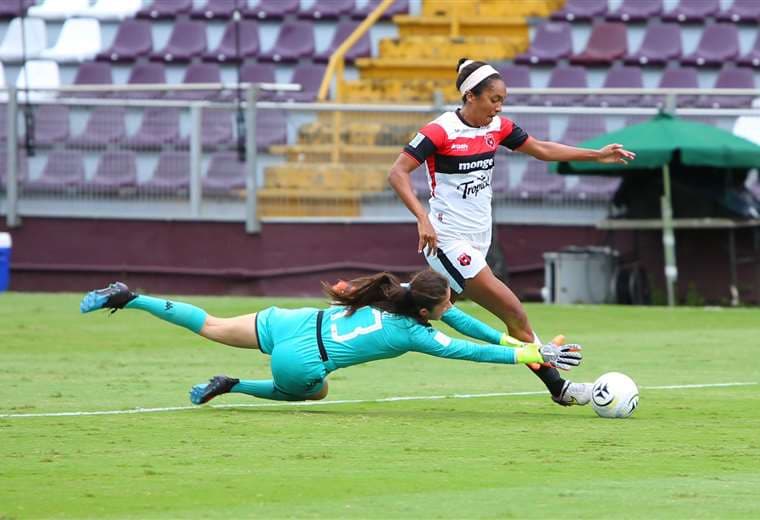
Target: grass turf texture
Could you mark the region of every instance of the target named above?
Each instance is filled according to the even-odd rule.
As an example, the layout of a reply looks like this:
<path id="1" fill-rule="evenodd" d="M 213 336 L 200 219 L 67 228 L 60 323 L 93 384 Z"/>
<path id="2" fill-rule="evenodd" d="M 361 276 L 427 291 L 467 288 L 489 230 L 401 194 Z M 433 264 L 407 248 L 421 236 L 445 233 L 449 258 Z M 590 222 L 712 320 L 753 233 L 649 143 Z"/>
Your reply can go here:
<path id="1" fill-rule="evenodd" d="M 211 408 L 144 414 L 78 417 L 0 418 L 0 518 L 83 517 L 175 518 L 180 517 L 330 517 L 419 518 L 482 517 L 747 518 L 760 516 L 760 413 L 760 386 L 641 391 L 641 405 L 631 420 L 598 419 L 589 407 L 560 408 L 543 395 L 261 408 Z M 217 372 L 247 378 L 268 378 L 268 357 L 255 352 L 218 346 L 138 311 L 78 315 L 79 295 L 36 295 L 7 293 L 0 296 L 0 414 L 107 410 L 188 405 L 187 390 Z M 591 380 L 605 371 L 622 370 L 642 386 L 760 381 L 755 310 L 527 306 L 533 325 L 546 338 L 559 331 L 585 346 L 585 364 L 572 374 L 575 380 Z M 401 358 L 350 368 L 331 375 L 329 400 L 542 390 L 542 384 L 524 368 L 459 362 L 409 354 Z M 319 301 L 228 298 L 183 298 L 222 316 L 246 313 L 269 305 L 298 306 Z M 213 401 L 220 404 L 264 402 L 236 394 Z M 464 309 L 497 326 L 495 318 L 467 303 Z"/>

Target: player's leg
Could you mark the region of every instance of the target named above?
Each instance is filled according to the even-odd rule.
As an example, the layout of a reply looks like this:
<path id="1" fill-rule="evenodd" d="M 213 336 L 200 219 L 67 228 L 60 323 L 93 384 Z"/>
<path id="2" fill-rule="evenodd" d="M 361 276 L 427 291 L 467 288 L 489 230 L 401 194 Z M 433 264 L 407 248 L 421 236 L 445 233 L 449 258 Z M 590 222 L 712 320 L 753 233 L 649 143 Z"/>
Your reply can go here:
<path id="1" fill-rule="evenodd" d="M 80 304 L 80 312 L 85 313 L 101 309 L 109 309 L 113 312 L 120 309 L 136 309 L 145 311 L 160 319 L 187 329 L 212 340 L 232 346 L 248 348 L 258 348 L 255 326 L 255 313 L 233 318 L 218 318 L 210 315 L 204 310 L 192 304 L 137 294 L 129 290 L 126 284 L 117 281 L 105 288 L 88 292 Z"/>
<path id="2" fill-rule="evenodd" d="M 193 404 L 203 404 L 220 395 L 228 393 L 240 393 L 268 400 L 285 401 L 321 400 L 328 395 L 328 383 L 325 379 L 318 388 L 314 388 L 310 393 L 297 395 L 284 392 L 276 386 L 273 379 L 265 380 L 242 380 L 225 376 L 215 376 L 209 380 L 209 383 L 196 385 L 190 390 L 190 399 Z"/>

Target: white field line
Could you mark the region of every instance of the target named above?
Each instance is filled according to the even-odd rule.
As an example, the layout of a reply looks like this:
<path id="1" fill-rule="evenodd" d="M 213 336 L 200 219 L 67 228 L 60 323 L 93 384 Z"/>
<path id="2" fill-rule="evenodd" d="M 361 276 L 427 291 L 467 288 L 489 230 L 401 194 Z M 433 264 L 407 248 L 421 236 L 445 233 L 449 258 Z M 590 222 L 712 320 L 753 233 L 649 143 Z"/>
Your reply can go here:
<path id="1" fill-rule="evenodd" d="M 341 400 L 284 402 L 267 402 L 257 403 L 208 405 L 208 407 L 221 409 L 240 408 L 291 407 L 321 406 L 343 404 L 359 404 L 407 401 L 421 401 L 451 399 L 460 399 L 544 395 L 546 395 L 546 391 L 524 391 L 522 392 L 513 392 L 419 396 L 401 396 L 373 399 Z M 195 405 L 183 406 L 94 411 L 31 413 L 9 414 L 0 414 L 0 419 L 30 418 L 37 417 L 56 417 L 120 415 L 195 410 L 205 408 Z M 646 390 L 667 390 L 690 389 L 748 386 L 757 385 L 757 382 L 729 382 L 724 383 L 648 386 L 639 388 Z"/>

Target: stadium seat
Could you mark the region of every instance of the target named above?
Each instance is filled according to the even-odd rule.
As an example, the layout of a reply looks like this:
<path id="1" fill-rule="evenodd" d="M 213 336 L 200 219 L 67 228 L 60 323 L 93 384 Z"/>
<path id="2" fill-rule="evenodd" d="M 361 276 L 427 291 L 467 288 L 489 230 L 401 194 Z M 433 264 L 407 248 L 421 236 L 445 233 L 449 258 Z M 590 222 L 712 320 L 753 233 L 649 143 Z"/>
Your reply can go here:
<path id="1" fill-rule="evenodd" d="M 325 70 L 325 66 L 316 64 L 300 64 L 295 67 L 291 83 L 301 84 L 302 88 L 299 92 L 279 92 L 276 97 L 278 100 L 293 101 L 310 102 L 315 100 L 323 78 Z"/>
<path id="2" fill-rule="evenodd" d="M 529 160 L 519 182 L 509 189 L 511 196 L 523 200 L 558 199 L 562 197 L 565 187 L 565 178 L 556 174 L 548 174 L 547 163 L 541 161 Z"/>
<path id="3" fill-rule="evenodd" d="M 631 22 L 644 22 L 653 18 L 658 17 L 662 14 L 663 8 L 663 0 L 623 0 L 622 4 L 614 11 L 607 14 L 606 20 L 610 21 Z"/>
<path id="4" fill-rule="evenodd" d="M 59 66 L 55 61 L 49 60 L 28 60 L 21 69 L 16 80 L 16 87 L 18 91 L 17 98 L 20 101 L 25 101 L 27 97 L 26 89 L 30 89 L 28 99 L 31 101 L 48 100 L 56 97 L 57 93 L 49 91 L 33 91 L 33 89 L 38 88 L 54 89 L 60 87 L 60 77 Z"/>
<path id="5" fill-rule="evenodd" d="M 263 20 L 276 19 L 278 20 L 283 19 L 286 15 L 293 14 L 297 12 L 300 4 L 300 0 L 260 0 L 255 6 L 244 9 L 244 16 L 256 18 Z"/>
<path id="6" fill-rule="evenodd" d="M 507 88 L 507 102 L 511 105 L 521 105 L 530 103 L 531 94 L 512 94 L 510 91 L 511 88 L 530 88 L 531 84 L 529 67 L 521 65 L 510 65 L 499 65 L 495 66 L 505 83 Z"/>
<path id="7" fill-rule="evenodd" d="M 738 64 L 743 66 L 760 67 L 760 31 L 755 40 L 752 48 L 744 55 L 738 60 Z"/>
<path id="8" fill-rule="evenodd" d="M 45 0 L 39 5 L 34 5 L 28 8 L 27 14 L 31 17 L 41 18 L 47 20 L 63 20 L 67 19 L 74 13 L 81 11 L 89 6 L 89 0 Z"/>
<path id="9" fill-rule="evenodd" d="M 101 33 L 99 21 L 93 18 L 69 18 L 64 23 L 56 43 L 52 48 L 44 50 L 40 53 L 40 58 L 54 60 L 58 62 L 64 62 L 83 61 L 93 59 L 101 49 Z"/>
<path id="10" fill-rule="evenodd" d="M 220 66 L 216 63 L 208 63 L 203 62 L 199 63 L 192 63 L 186 68 L 182 82 L 184 84 L 221 83 L 221 71 Z M 218 97 L 219 93 L 218 88 L 212 91 L 206 90 L 182 90 L 171 92 L 171 97 L 177 99 L 196 100 L 213 98 Z"/>
<path id="11" fill-rule="evenodd" d="M 24 192 L 61 192 L 82 187 L 85 182 L 85 164 L 81 152 L 74 150 L 53 150 L 48 153 L 47 160 L 40 176 L 36 179 L 25 182 L 24 187 Z"/>
<path id="12" fill-rule="evenodd" d="M 240 69 L 240 83 L 276 83 L 275 71 L 276 67 L 273 63 L 264 63 L 250 62 L 243 65 Z M 261 90 L 258 94 L 258 100 L 272 100 L 276 96 L 275 92 Z M 223 99 L 227 100 L 234 99 L 238 96 L 236 91 L 223 93 Z M 245 91 L 243 91 L 241 96 L 245 97 Z"/>
<path id="13" fill-rule="evenodd" d="M 585 50 L 581 53 L 575 54 L 570 57 L 570 63 L 577 64 L 588 66 L 603 65 L 608 65 L 614 60 L 622 58 L 627 52 L 627 40 L 626 27 L 623 23 L 615 22 L 605 22 L 594 25 Z"/>
<path id="14" fill-rule="evenodd" d="M 69 109 L 67 105 L 45 104 L 39 105 L 34 114 L 34 141 L 37 145 L 46 146 L 50 146 L 67 141 L 70 135 L 69 113 Z"/>
<path id="15" fill-rule="evenodd" d="M 299 18 L 304 18 L 317 20 L 326 19 L 338 19 L 342 15 L 350 13 L 355 10 L 355 0 L 317 0 L 310 6 L 301 10 L 298 14 Z"/>
<path id="16" fill-rule="evenodd" d="M 79 65 L 71 86 L 90 85 L 113 85 L 112 73 L 110 64 L 105 62 L 86 62 Z M 112 94 L 108 91 L 104 91 L 86 90 L 84 91 L 68 91 L 63 94 L 68 97 L 86 97 L 90 98 L 99 97 L 106 97 Z"/>
<path id="17" fill-rule="evenodd" d="M 146 20 L 142 20 L 129 19 L 123 21 L 119 26 L 112 44 L 110 48 L 99 53 L 95 58 L 99 60 L 117 62 L 127 62 L 134 61 L 140 58 L 149 56 L 153 49 L 153 44 L 151 28 L 151 23 Z"/>
<path id="18" fill-rule="evenodd" d="M 152 60 L 170 62 L 180 61 L 185 62 L 190 61 L 195 57 L 200 57 L 207 49 L 206 23 L 201 21 L 181 20 L 174 23 L 168 42 L 162 50 L 151 53 L 150 57 Z"/>
<path id="19" fill-rule="evenodd" d="M 684 57 L 681 61 L 681 64 L 701 66 L 720 66 L 727 62 L 733 61 L 737 59 L 739 55 L 739 34 L 736 26 L 732 24 L 720 23 L 706 26 L 699 41 L 698 46 L 694 53 Z"/>
<path id="20" fill-rule="evenodd" d="M 409 0 L 395 0 L 393 4 L 385 11 L 381 17 L 381 19 L 386 20 L 391 19 L 393 16 L 409 14 Z M 352 18 L 359 19 L 366 18 L 379 4 L 381 0 L 369 0 L 363 7 L 357 8 L 351 14 Z"/>
<path id="21" fill-rule="evenodd" d="M 338 23 L 331 42 L 327 48 L 320 52 L 314 55 L 314 61 L 319 62 L 327 62 L 332 55 L 343 42 L 351 35 L 358 25 L 358 22 L 347 20 L 343 20 Z M 351 62 L 358 58 L 371 56 L 371 44 L 369 32 L 366 32 L 345 54 L 346 61 Z"/>
<path id="22" fill-rule="evenodd" d="M 624 60 L 626 64 L 655 65 L 660 66 L 664 65 L 670 60 L 679 60 L 682 56 L 682 42 L 680 26 L 676 24 L 664 24 L 656 21 L 651 23 L 647 26 L 641 46 L 637 52 L 626 56 Z"/>
<path id="23" fill-rule="evenodd" d="M 126 142 L 128 146 L 138 148 L 159 148 L 167 144 L 174 144 L 180 142 L 180 109 L 171 107 L 148 107 L 144 111 L 140 126 L 133 136 L 128 138 Z"/>
<path id="24" fill-rule="evenodd" d="M 201 113 L 201 143 L 203 147 L 215 147 L 234 144 L 234 135 L 232 114 L 229 110 L 204 108 Z M 182 139 L 183 146 L 189 146 L 190 140 L 190 135 Z"/>
<path id="25" fill-rule="evenodd" d="M 135 153 L 130 151 L 119 150 L 117 151 L 106 151 L 101 155 L 97 165 L 94 177 L 88 183 L 99 193 L 119 193 L 125 190 L 131 190 L 136 188 L 137 184 L 137 162 Z"/>
<path id="26" fill-rule="evenodd" d="M 5 33 L 0 49 L 0 61 L 7 63 L 20 62 L 26 59 L 33 59 L 38 57 L 41 52 L 45 49 L 47 40 L 47 35 L 45 22 L 41 19 L 35 18 L 24 18 L 24 32 L 26 43 L 25 49 L 22 43 L 22 27 L 21 22 L 22 18 L 17 17 L 11 21 Z"/>
<path id="27" fill-rule="evenodd" d="M 276 40 L 269 50 L 263 52 L 260 56 L 260 60 L 278 62 L 297 61 L 301 58 L 307 58 L 313 56 L 315 45 L 314 25 L 308 21 L 286 21 L 281 26 Z"/>
<path id="28" fill-rule="evenodd" d="M 206 174 L 202 181 L 203 185 L 203 193 L 211 195 L 221 195 L 228 194 L 234 190 L 241 190 L 245 188 L 245 163 L 240 161 L 237 152 L 217 152 L 212 154 Z"/>
<path id="29" fill-rule="evenodd" d="M 501 151 L 497 154 L 501 156 L 496 158 L 496 165 L 500 165 L 494 169 L 491 181 L 491 187 L 493 194 L 500 195 L 508 192 L 510 185 L 508 167 L 509 162 L 505 152 Z"/>
<path id="30" fill-rule="evenodd" d="M 733 126 L 733 133 L 738 136 L 742 137 L 755 143 L 760 145 L 760 116 L 742 116 L 738 117 Z M 760 109 L 760 98 L 755 98 L 752 103 L 752 107 L 755 109 Z"/>
<path id="31" fill-rule="evenodd" d="M 741 24 L 753 24 L 760 23 L 760 11 L 757 0 L 734 0 L 732 4 L 725 10 L 720 12 L 717 17 L 719 21 Z"/>
<path id="32" fill-rule="evenodd" d="M 740 67 L 736 67 L 733 63 L 728 63 L 720 70 L 713 87 L 717 89 L 724 88 L 751 89 L 756 89 L 754 77 L 754 73 L 751 69 Z M 709 108 L 737 108 L 750 107 L 755 96 L 751 95 L 747 96 L 705 95 L 698 100 L 698 106 Z"/>
<path id="33" fill-rule="evenodd" d="M 287 120 L 285 111 L 274 109 L 258 109 L 256 113 L 256 144 L 258 150 L 267 150 L 270 146 L 287 144 Z"/>
<path id="34" fill-rule="evenodd" d="M 127 85 L 142 85 L 167 84 L 166 71 L 163 63 L 138 63 L 131 68 L 129 76 L 127 80 Z M 114 94 L 115 97 L 147 98 L 157 98 L 162 96 L 162 91 L 155 91 L 145 90 L 143 91 L 121 91 Z"/>
<path id="35" fill-rule="evenodd" d="M 235 2 L 228 0 L 208 0 L 204 5 L 193 7 L 191 14 L 191 18 L 198 18 L 210 20 L 213 19 L 225 19 L 232 18 L 235 8 Z M 239 1 L 239 7 L 242 13 L 247 5 L 247 2 Z"/>
<path id="36" fill-rule="evenodd" d="M 558 60 L 569 57 L 572 53 L 572 48 L 571 27 L 568 23 L 562 22 L 547 22 L 538 26 L 537 30 L 530 47 L 526 52 L 515 57 L 515 63 L 540 65 L 541 64 L 555 64 Z"/>
<path id="37" fill-rule="evenodd" d="M 603 117 L 599 116 L 570 116 L 566 129 L 560 142 L 573 146 L 589 139 L 595 137 L 605 134 L 606 130 Z"/>
<path id="38" fill-rule="evenodd" d="M 720 0 L 680 0 L 679 4 L 671 11 L 667 12 L 662 15 L 662 20 L 683 23 L 704 23 L 706 18 L 718 16 L 720 8 Z"/>
<path id="39" fill-rule="evenodd" d="M 17 160 L 17 179 L 19 183 L 23 185 L 28 177 L 28 162 L 25 150 L 22 146 L 18 149 Z M 6 188 L 7 170 L 7 146 L 2 146 L 0 149 L 0 192 L 4 192 Z"/>
<path id="40" fill-rule="evenodd" d="M 17 17 L 21 17 L 25 15 L 28 8 L 36 4 L 36 0 L 5 0 L 0 3 L 0 19 L 9 19 Z"/>
<path id="41" fill-rule="evenodd" d="M 627 66 L 616 64 L 608 70 L 602 86 L 604 88 L 643 88 L 643 78 L 641 70 L 638 66 Z M 592 106 L 636 106 L 642 103 L 642 96 L 634 94 L 618 95 L 608 94 L 610 95 L 603 95 L 589 96 L 588 104 Z"/>
<path id="42" fill-rule="evenodd" d="M 586 69 L 578 66 L 559 65 L 552 69 L 547 88 L 588 88 L 587 76 Z M 548 95 L 536 95 L 531 98 L 531 104 L 540 105 L 553 106 L 583 105 L 586 102 L 586 94 L 575 94 L 571 95 L 563 94 L 550 94 Z"/>
<path id="43" fill-rule="evenodd" d="M 140 192 L 159 194 L 184 194 L 189 190 L 191 162 L 190 161 L 190 154 L 186 151 L 163 151 L 160 154 L 151 178 L 147 181 L 139 186 Z"/>
<path id="44" fill-rule="evenodd" d="M 93 5 L 79 10 L 75 14 L 79 16 L 90 17 L 103 21 L 109 21 L 129 19 L 134 17 L 140 9 L 142 5 L 142 0 L 97 0 Z"/>
<path id="45" fill-rule="evenodd" d="M 238 22 L 230 21 L 226 26 L 221 40 L 219 44 L 214 50 L 208 51 L 203 54 L 203 59 L 221 62 L 239 61 L 240 59 L 251 58 L 255 58 L 259 51 L 259 36 L 258 23 L 254 20 L 241 20 L 238 28 Z"/>
<path id="46" fill-rule="evenodd" d="M 137 18 L 162 19 L 171 19 L 175 18 L 180 14 L 185 14 L 191 11 L 193 4 L 193 0 L 154 0 L 152 4 L 140 10 L 137 14 Z"/>
<path id="47" fill-rule="evenodd" d="M 411 174 L 411 182 L 413 191 L 417 197 L 427 199 L 430 195 L 430 187 L 425 163 L 421 163 Z"/>
<path id="48" fill-rule="evenodd" d="M 563 8 L 551 15 L 552 20 L 561 20 L 570 22 L 583 21 L 589 21 L 596 17 L 604 16 L 608 10 L 608 0 L 567 0 Z"/>
<path id="49" fill-rule="evenodd" d="M 548 116 L 541 114 L 520 114 L 519 117 L 515 115 L 515 123 L 528 133 L 531 136 L 540 140 L 550 140 L 550 124 Z"/>
<path id="50" fill-rule="evenodd" d="M 573 199 L 584 201 L 610 201 L 620 185 L 621 181 L 620 177 L 608 177 L 589 175 L 579 175 L 578 182 L 567 189 L 567 194 Z"/>
<path id="51" fill-rule="evenodd" d="M 699 88 L 698 77 L 696 69 L 689 67 L 672 67 L 664 70 L 659 82 L 658 88 L 665 88 L 694 89 Z M 677 100 L 677 106 L 692 107 L 696 105 L 698 98 L 696 95 L 678 95 Z M 661 106 L 666 102 L 664 96 L 648 96 L 646 101 L 642 104 L 649 105 L 655 104 Z"/>
<path id="52" fill-rule="evenodd" d="M 88 119 L 84 129 L 79 135 L 70 140 L 70 144 L 77 146 L 88 147 L 92 148 L 97 147 L 103 147 L 109 144 L 122 141 L 126 137 L 125 110 L 123 107 L 119 107 L 101 106 L 93 109 Z"/>

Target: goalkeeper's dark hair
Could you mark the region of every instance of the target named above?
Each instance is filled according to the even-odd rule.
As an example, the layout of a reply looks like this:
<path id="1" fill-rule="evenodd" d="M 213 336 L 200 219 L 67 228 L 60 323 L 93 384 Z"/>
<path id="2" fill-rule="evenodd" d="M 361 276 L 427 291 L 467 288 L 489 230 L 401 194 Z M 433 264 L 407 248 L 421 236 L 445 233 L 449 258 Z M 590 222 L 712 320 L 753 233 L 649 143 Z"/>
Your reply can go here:
<path id="1" fill-rule="evenodd" d="M 429 311 L 447 298 L 448 282 L 445 277 L 434 271 L 428 269 L 419 272 L 412 276 L 408 286 L 404 286 L 396 276 L 390 273 L 383 272 L 370 276 L 357 278 L 347 282 L 340 282 L 332 286 L 326 283 L 322 283 L 324 292 L 333 303 L 347 307 L 347 315 L 351 315 L 359 308 L 365 306 L 371 306 L 381 310 L 414 318 L 420 319 L 419 311 L 424 308 Z"/>

